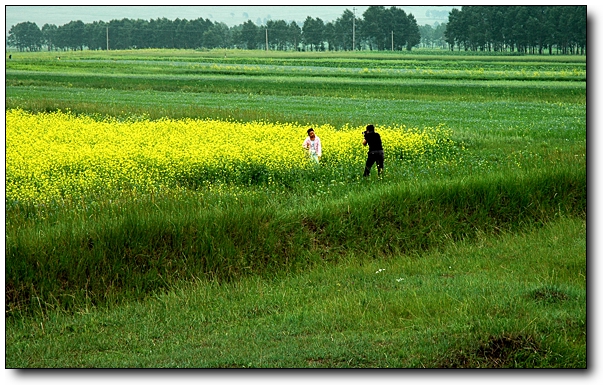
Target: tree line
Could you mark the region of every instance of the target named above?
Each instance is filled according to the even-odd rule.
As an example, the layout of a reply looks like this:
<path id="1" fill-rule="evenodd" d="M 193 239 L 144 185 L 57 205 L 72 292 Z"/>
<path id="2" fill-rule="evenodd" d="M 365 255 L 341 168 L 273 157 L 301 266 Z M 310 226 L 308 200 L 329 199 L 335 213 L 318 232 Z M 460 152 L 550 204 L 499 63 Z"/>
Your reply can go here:
<path id="1" fill-rule="evenodd" d="M 170 20 L 162 18 L 148 20 L 136 19 L 126 19 L 85 23 L 81 21 L 73 21 L 61 26 L 46 24 L 40 29 L 35 23 L 25 22 L 12 26 L 8 34 L 7 45 L 23 51 L 56 50 L 90 50 L 158 48 L 199 49 L 227 48 L 285 50 L 308 50 L 312 51 L 365 49 L 372 50 L 410 50 L 420 43 L 421 36 L 414 16 L 397 7 L 369 6 L 360 18 L 347 8 L 335 21 L 326 23 L 321 19 L 308 16 L 300 27 L 295 21 L 269 20 L 263 25 L 257 25 L 250 20 L 234 27 L 228 27 L 225 23 L 199 18 L 193 20 L 181 19 Z"/>
<path id="2" fill-rule="evenodd" d="M 272 50 L 331 51 L 364 50 L 410 50 L 415 47 L 442 48 L 453 50 L 515 52 L 527 54 L 586 54 L 586 6 L 464 6 L 449 13 L 447 23 L 419 27 L 414 16 L 397 7 L 369 6 L 360 17 L 347 8 L 335 21 L 325 23 L 322 19 L 308 16 L 300 27 L 295 21 L 270 20 L 259 26 L 250 20 L 230 28 L 224 23 L 201 18 L 192 20 L 159 18 L 150 20 L 128 19 L 91 22 L 73 21 L 61 26 L 46 24 L 40 29 L 35 23 L 25 22 L 12 26 L 7 37 L 7 45 L 22 51 L 57 50 L 107 50 L 155 48 L 199 49 L 232 48 Z"/>
<path id="3" fill-rule="evenodd" d="M 463 6 L 460 10 L 455 8 L 450 12 L 444 38 L 452 51 L 456 48 L 471 51 L 504 51 L 531 54 L 555 53 L 564 54 L 586 54 L 587 22 L 586 6 Z"/>

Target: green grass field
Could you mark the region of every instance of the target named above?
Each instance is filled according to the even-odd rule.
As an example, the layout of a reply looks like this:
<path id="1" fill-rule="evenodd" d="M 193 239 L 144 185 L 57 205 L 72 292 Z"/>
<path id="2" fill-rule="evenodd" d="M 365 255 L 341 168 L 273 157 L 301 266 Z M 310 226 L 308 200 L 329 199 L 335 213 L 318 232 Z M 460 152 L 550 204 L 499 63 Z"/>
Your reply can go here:
<path id="1" fill-rule="evenodd" d="M 18 53 L 6 62 L 6 110 L 21 109 L 38 115 L 61 110 L 100 121 L 110 116 L 123 123 L 159 121 L 165 118 L 330 126 L 343 131 L 350 127 L 403 125 L 418 129 L 442 125 L 452 131 L 450 145 L 421 156 L 387 160 L 383 179 L 361 177 L 364 164 L 326 158 L 318 169 L 289 176 L 266 177 L 267 165 L 254 166 L 250 178 L 223 177 L 204 180 L 212 172 L 202 168 L 178 181 L 179 190 L 148 190 L 124 186 L 48 202 L 6 200 L 6 368 L 120 367 L 409 368 L 586 368 L 586 58 L 557 56 L 474 56 L 427 51 L 411 53 L 312 53 L 146 50 L 101 52 L 32 53 Z M 70 178 L 87 169 L 83 166 L 59 170 L 48 178 Z M 325 152 L 336 149 L 337 143 L 325 143 Z M 11 162 L 6 184 L 14 174 Z"/>

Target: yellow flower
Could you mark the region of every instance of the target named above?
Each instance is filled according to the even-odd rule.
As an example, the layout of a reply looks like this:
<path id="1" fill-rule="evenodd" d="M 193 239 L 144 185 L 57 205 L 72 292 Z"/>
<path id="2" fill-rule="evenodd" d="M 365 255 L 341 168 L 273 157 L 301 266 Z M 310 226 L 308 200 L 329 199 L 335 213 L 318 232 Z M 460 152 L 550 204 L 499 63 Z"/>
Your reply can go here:
<path id="1" fill-rule="evenodd" d="M 159 189 L 178 191 L 188 187 L 209 186 L 218 181 L 237 184 L 256 183 L 278 184 L 295 172 L 309 170 L 314 166 L 306 157 L 301 148 L 308 126 L 292 123 L 268 122 L 242 122 L 205 119 L 162 119 L 154 122 L 147 118 L 123 121 L 112 118 L 98 120 L 63 112 L 32 114 L 19 109 L 6 111 L 6 202 L 48 202 L 79 198 L 87 195 L 115 191 L 153 192 Z M 382 138 L 389 159 L 412 158 L 430 152 L 436 152 L 449 141 L 452 132 L 442 126 L 420 129 L 401 126 L 376 127 Z M 351 127 L 347 125 L 338 129 L 328 124 L 312 126 L 324 145 L 321 167 L 348 167 L 361 168 L 366 158 L 366 148 L 361 145 L 363 127 Z"/>

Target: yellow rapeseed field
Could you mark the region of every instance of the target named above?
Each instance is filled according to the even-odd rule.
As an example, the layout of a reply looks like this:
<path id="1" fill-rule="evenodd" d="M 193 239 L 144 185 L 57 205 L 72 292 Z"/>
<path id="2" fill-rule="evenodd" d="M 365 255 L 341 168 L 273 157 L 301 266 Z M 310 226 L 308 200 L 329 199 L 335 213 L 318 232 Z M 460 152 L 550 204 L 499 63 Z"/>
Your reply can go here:
<path id="1" fill-rule="evenodd" d="M 165 119 L 154 121 L 144 119 L 121 121 L 111 118 L 99 120 L 66 112 L 59 112 L 34 114 L 18 109 L 6 111 L 6 202 L 38 203 L 74 199 L 91 194 L 114 191 L 150 192 L 159 189 L 177 189 L 217 182 L 252 183 L 256 180 L 278 182 L 279 178 L 316 167 L 307 157 L 301 146 L 309 126 L 289 123 L 269 122 L 243 122 L 202 119 Z M 319 168 L 340 170 L 346 167 L 354 167 L 354 172 L 360 174 L 366 157 L 366 148 L 361 145 L 363 127 L 345 127 L 338 129 L 326 124 L 313 127 L 323 143 L 323 157 Z M 410 130 L 402 125 L 393 127 L 375 127 L 383 139 L 387 159 L 420 155 L 448 142 L 451 132 L 443 127 Z"/>

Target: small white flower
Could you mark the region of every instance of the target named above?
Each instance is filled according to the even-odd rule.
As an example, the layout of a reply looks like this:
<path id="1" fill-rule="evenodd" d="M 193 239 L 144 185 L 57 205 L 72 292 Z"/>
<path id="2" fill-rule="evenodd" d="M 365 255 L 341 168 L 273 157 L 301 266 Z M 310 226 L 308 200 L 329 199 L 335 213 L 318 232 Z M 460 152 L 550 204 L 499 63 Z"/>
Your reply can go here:
<path id="1" fill-rule="evenodd" d="M 399 278 L 395 280 L 398 282 L 400 282 L 404 280 L 404 278 Z"/>
<path id="2" fill-rule="evenodd" d="M 376 271 L 376 275 L 377 274 L 385 270 L 386 269 L 378 269 L 380 270 Z"/>

